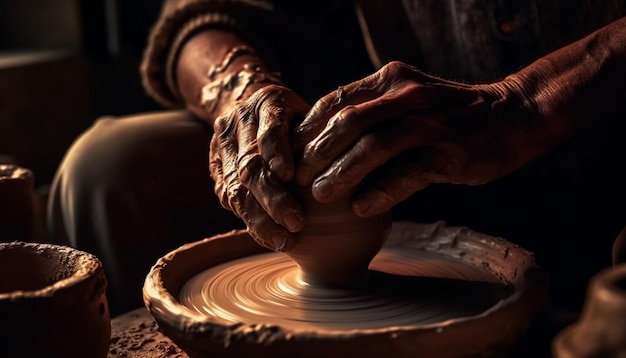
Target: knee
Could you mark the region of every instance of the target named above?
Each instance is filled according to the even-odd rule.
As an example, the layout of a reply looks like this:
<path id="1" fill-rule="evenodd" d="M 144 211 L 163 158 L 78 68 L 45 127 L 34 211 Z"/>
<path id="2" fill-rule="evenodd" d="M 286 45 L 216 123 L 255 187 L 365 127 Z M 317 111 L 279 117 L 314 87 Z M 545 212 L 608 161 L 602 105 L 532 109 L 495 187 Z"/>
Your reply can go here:
<path id="1" fill-rule="evenodd" d="M 95 187 L 109 186 L 122 183 L 126 186 L 130 185 L 142 176 L 149 175 L 156 163 L 165 159 L 167 153 L 176 151 L 176 142 L 184 137 L 189 138 L 189 133 L 197 133 L 196 136 L 203 137 L 208 135 L 202 130 L 198 130 L 199 125 L 191 120 L 186 112 L 179 111 L 164 111 L 154 113 L 124 117 L 103 117 L 99 119 L 79 137 L 68 150 L 57 171 L 57 177 L 64 182 L 66 186 L 79 190 L 86 186 L 91 190 Z"/>
<path id="2" fill-rule="evenodd" d="M 123 147 L 128 147 L 130 143 L 115 138 L 117 122 L 112 118 L 102 118 L 97 121 L 77 138 L 67 150 L 63 159 L 58 167 L 51 190 L 60 191 L 66 194 L 94 190 L 94 186 L 104 183 L 109 180 L 119 180 L 119 174 L 123 172 L 124 162 L 128 160 L 128 154 L 129 150 Z"/>

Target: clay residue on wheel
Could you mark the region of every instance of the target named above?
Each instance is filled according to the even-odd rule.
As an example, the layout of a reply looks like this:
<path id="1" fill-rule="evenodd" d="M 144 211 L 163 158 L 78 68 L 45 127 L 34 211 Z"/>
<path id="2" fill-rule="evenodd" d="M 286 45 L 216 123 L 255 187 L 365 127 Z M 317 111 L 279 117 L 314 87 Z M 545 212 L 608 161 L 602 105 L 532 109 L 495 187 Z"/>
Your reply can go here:
<path id="1" fill-rule="evenodd" d="M 295 332 L 324 332 L 331 334 L 340 331 L 370 330 L 400 327 L 415 327 L 480 314 L 510 294 L 510 286 L 483 269 L 441 256 L 421 251 L 404 251 L 396 249 L 387 249 L 378 254 L 370 266 L 372 270 L 368 278 L 358 286 L 347 289 L 332 289 L 309 284 L 301 279 L 298 265 L 281 253 L 261 254 L 227 262 L 199 273 L 186 283 L 179 295 L 182 304 L 205 316 L 211 316 L 235 324 L 240 322 L 247 325 L 260 324 L 279 326 Z"/>
<path id="2" fill-rule="evenodd" d="M 181 349 L 176 346 L 160 332 L 156 323 L 147 316 L 143 316 L 138 312 L 131 312 L 119 320 L 115 321 L 111 328 L 112 334 L 108 358 L 161 358 L 165 357 L 174 358 L 187 358 L 188 356 Z"/>

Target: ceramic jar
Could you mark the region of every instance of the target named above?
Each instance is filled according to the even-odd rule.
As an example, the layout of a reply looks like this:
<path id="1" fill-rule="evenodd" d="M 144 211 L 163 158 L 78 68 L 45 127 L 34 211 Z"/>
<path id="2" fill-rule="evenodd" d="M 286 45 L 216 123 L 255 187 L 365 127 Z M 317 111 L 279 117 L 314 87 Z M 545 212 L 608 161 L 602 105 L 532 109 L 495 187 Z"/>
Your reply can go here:
<path id="1" fill-rule="evenodd" d="M 69 247 L 62 246 L 14 241 L 9 243 L 0 243 L 0 335 L 1 339 L 0 355 L 6 357 L 36 357 L 95 358 L 107 356 L 110 340 L 110 317 L 105 292 L 107 284 L 102 264 L 95 256 Z"/>
<path id="2" fill-rule="evenodd" d="M 579 321 L 563 330 L 553 341 L 554 358 L 610 357 L 626 357 L 626 264 L 620 264 L 602 271 L 595 275 L 590 282 L 584 307 Z"/>
<path id="3" fill-rule="evenodd" d="M 6 242 L 15 240 L 28 241 L 32 238 L 34 222 L 33 188 L 34 184 L 34 177 L 32 171 L 26 168 L 11 164 L 0 164 L 0 241 Z"/>

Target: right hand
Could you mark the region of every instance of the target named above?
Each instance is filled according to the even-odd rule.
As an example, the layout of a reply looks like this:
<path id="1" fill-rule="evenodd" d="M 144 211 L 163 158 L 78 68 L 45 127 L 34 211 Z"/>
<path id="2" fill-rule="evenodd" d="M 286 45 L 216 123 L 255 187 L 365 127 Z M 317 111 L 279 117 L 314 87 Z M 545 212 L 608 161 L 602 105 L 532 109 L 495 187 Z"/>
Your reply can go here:
<path id="1" fill-rule="evenodd" d="M 296 173 L 296 180 L 299 185 L 312 187 L 313 198 L 321 202 L 330 202 L 353 192 L 352 205 L 355 215 L 366 217 L 380 214 L 433 183 L 480 185 L 501 178 L 535 158 L 547 145 L 539 142 L 537 133 L 545 133 L 531 106 L 522 106 L 521 93 L 513 90 L 514 86 L 504 82 L 476 85 L 455 82 L 432 76 L 408 64 L 395 61 L 387 64 L 374 74 L 341 87 L 318 100 L 295 131 L 306 145 Z"/>
<path id="2" fill-rule="evenodd" d="M 261 245 L 276 251 L 288 251 L 295 242 L 295 233 L 303 228 L 303 217 L 301 205 L 287 189 L 287 184 L 293 180 L 295 169 L 292 146 L 290 142 L 290 131 L 308 112 L 310 106 L 291 90 L 282 86 L 270 84 L 258 89 L 247 98 L 236 102 L 216 118 L 214 125 L 214 132 L 210 146 L 210 171 L 215 184 L 215 192 L 219 198 L 223 207 L 231 211 L 244 221 L 252 237 Z"/>

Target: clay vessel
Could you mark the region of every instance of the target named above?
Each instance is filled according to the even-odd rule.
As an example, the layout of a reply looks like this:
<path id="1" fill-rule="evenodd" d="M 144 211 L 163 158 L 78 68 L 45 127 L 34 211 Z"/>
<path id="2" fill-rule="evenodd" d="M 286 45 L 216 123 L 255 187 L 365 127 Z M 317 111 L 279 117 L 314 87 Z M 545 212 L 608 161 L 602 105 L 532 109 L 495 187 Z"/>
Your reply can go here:
<path id="1" fill-rule="evenodd" d="M 107 283 L 101 262 L 93 255 L 64 246 L 19 242 L 0 243 L 0 335 L 2 343 L 0 355 L 8 357 L 107 357 L 110 340 L 110 319 L 105 292 Z"/>
<path id="2" fill-rule="evenodd" d="M 595 275 L 590 282 L 584 307 L 579 321 L 563 330 L 553 341 L 553 353 L 556 358 L 609 357 L 626 357 L 626 264 L 621 264 L 602 271 Z"/>
<path id="3" fill-rule="evenodd" d="M 32 171 L 26 168 L 11 164 L 0 164 L 0 238 L 5 242 L 17 240 L 22 241 L 30 241 L 33 235 L 34 217 L 33 188 L 34 184 L 34 177 Z"/>
<path id="4" fill-rule="evenodd" d="M 355 285 L 363 281 L 367 277 L 369 264 L 379 251 L 387 240 L 392 222 L 392 218 L 389 212 L 371 218 L 361 218 L 354 215 L 351 207 L 349 195 L 327 204 L 316 201 L 306 188 L 298 188 L 297 192 L 303 204 L 305 211 L 305 224 L 303 230 L 298 233 L 298 238 L 294 247 L 286 253 L 300 266 L 301 279 L 309 284 L 330 287 L 345 287 Z"/>
<path id="5" fill-rule="evenodd" d="M 487 271 L 510 288 L 511 293 L 479 314 L 427 324 L 403 325 L 372 329 L 356 329 L 339 332 L 312 329 L 303 331 L 263 322 L 233 322 L 218 315 L 203 314 L 182 304 L 179 297 L 182 286 L 198 273 L 223 263 L 257 254 L 271 252 L 259 245 L 243 230 L 233 231 L 184 245 L 160 258 L 147 275 L 143 289 L 144 302 L 148 310 L 163 332 L 191 357 L 337 357 L 358 356 L 362 358 L 375 357 L 482 357 L 507 356 L 548 302 L 548 285 L 546 273 L 540 269 L 531 253 L 503 239 L 480 234 L 465 228 L 449 228 L 439 223 L 431 224 L 402 223 L 394 222 L 387 242 L 381 251 L 414 250 L 456 261 Z"/>

